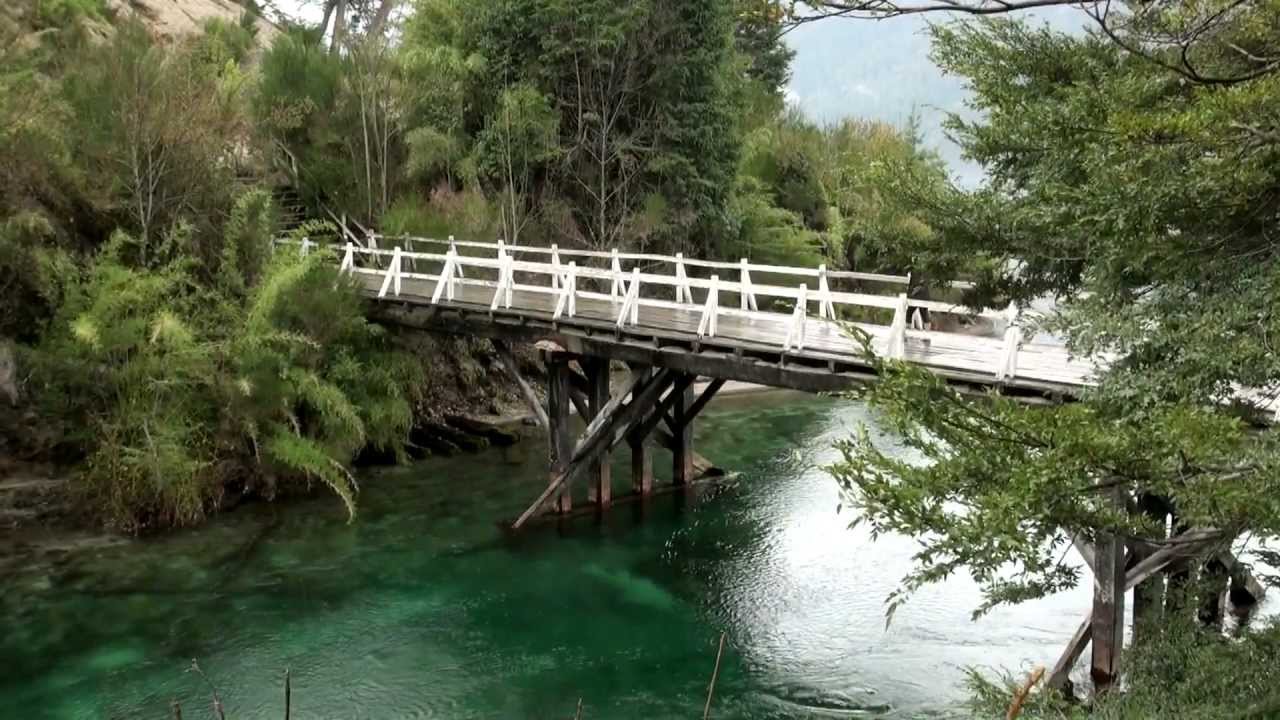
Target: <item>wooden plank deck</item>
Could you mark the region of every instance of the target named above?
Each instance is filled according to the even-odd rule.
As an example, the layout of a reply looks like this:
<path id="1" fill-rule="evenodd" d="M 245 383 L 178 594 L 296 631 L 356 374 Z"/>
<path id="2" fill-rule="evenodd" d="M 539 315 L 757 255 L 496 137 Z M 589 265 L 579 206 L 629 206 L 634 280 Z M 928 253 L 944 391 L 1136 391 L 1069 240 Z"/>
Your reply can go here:
<path id="1" fill-rule="evenodd" d="M 498 282 L 471 280 L 457 282 L 453 301 L 441 298 L 436 308 L 460 310 L 470 316 L 478 334 L 488 334 L 477 317 L 537 322 L 548 339 L 570 331 L 604 342 L 638 342 L 656 346 L 675 343 L 689 347 L 691 352 L 778 357 L 778 362 L 802 363 L 819 370 L 824 364 L 833 373 L 867 366 L 860 343 L 839 323 L 815 317 L 806 317 L 804 348 L 783 350 L 793 316 L 781 313 L 720 308 L 714 337 L 698 337 L 703 310 L 695 305 L 677 306 L 673 302 L 641 301 L 634 324 L 616 325 L 623 299 L 603 299 L 596 293 L 578 293 L 575 316 L 553 319 L 557 298 L 550 289 L 514 285 L 509 309 L 502 303 L 490 310 Z M 1074 395 L 1091 383 L 1094 364 L 1071 356 L 1063 346 L 1025 341 L 1019 346 L 1015 376 L 1001 378 L 999 370 L 1004 357 L 1004 339 L 926 330 L 907 330 L 903 360 L 923 366 L 946 379 L 974 385 L 997 386 L 1046 394 Z M 384 270 L 360 269 L 354 275 L 370 299 L 378 303 L 405 306 L 428 306 L 437 284 L 435 279 L 406 272 L 399 293 L 377 299 L 385 278 Z M 850 322 L 870 336 L 873 350 L 880 356 L 888 353 L 889 326 Z M 756 381 L 754 373 L 744 373 L 745 377 L 727 375 L 733 379 Z M 455 322 L 441 329 L 466 332 Z M 778 384 L 795 386 L 780 377 Z"/>

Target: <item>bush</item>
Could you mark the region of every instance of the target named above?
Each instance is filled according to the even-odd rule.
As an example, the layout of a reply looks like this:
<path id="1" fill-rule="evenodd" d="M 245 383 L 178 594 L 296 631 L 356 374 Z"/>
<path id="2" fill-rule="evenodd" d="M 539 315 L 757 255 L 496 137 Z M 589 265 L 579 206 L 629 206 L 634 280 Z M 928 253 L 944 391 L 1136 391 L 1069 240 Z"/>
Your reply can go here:
<path id="1" fill-rule="evenodd" d="M 1280 624 L 1273 620 L 1258 629 L 1244 631 L 1234 638 L 1194 625 L 1189 618 L 1186 622 L 1174 620 L 1148 630 L 1143 642 L 1125 655 L 1124 689 L 1095 699 L 1090 706 L 1067 703 L 1054 694 L 1032 693 L 1020 718 L 1054 720 L 1149 720 L 1155 718 L 1194 718 L 1198 720 L 1233 720 L 1273 718 L 1280 716 Z M 1004 717 L 1015 687 L 1021 684 L 1022 678 L 1007 678 L 997 683 L 971 671 L 970 682 L 974 695 L 972 706 L 976 717 Z"/>
<path id="2" fill-rule="evenodd" d="M 269 258 L 262 250 L 270 243 L 269 203 L 261 192 L 250 192 L 240 199 L 227 226 L 218 281 L 212 287 L 193 278 L 192 264 L 179 256 L 159 267 L 135 267 L 125 259 L 137 240 L 120 232 L 93 261 L 84 282 L 69 293 L 36 356 L 45 410 L 85 429 L 72 439 L 88 452 L 82 494 L 101 523 L 131 532 L 196 523 L 218 505 L 225 492 L 246 492 L 271 497 L 284 488 L 325 484 L 355 513 L 356 487 L 346 466 L 366 444 L 402 458 L 413 415 L 407 388 L 417 385 L 416 364 L 393 349 L 381 329 L 366 322 L 353 284 L 335 274 L 332 263 L 319 252 L 305 258 L 284 251 Z"/>
<path id="3" fill-rule="evenodd" d="M 59 28 L 66 27 L 81 19 L 103 19 L 106 13 L 105 0 L 37 0 L 37 15 L 41 28 Z"/>

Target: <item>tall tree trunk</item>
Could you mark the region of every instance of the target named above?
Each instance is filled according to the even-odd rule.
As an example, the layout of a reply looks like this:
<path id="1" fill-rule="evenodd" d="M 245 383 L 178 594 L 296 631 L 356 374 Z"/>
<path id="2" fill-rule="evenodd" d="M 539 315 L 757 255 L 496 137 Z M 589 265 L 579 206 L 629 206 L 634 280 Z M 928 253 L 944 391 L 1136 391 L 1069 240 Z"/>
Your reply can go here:
<path id="1" fill-rule="evenodd" d="M 375 37 L 379 36 L 383 33 L 391 12 L 397 4 L 397 0 L 382 0 L 368 30 L 369 37 Z"/>
<path id="2" fill-rule="evenodd" d="M 330 52 L 335 55 L 340 52 L 346 39 L 347 25 L 347 0 L 336 0 L 335 11 L 334 27 Z"/>

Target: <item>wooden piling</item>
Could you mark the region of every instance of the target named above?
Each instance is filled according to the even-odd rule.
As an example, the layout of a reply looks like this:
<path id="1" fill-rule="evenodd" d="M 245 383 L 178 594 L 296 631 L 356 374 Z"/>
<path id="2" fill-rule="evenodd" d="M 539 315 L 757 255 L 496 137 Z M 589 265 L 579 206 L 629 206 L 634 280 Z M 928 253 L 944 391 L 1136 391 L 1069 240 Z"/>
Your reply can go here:
<path id="1" fill-rule="evenodd" d="M 1163 614 L 1165 589 L 1163 574 L 1156 574 L 1134 587 L 1132 618 L 1135 642 L 1139 634 L 1156 625 Z M 1167 505 L 1161 498 L 1144 492 L 1138 499 L 1138 509 L 1160 529 L 1156 534 L 1157 539 L 1164 540 L 1167 536 L 1166 530 L 1168 510 Z M 1134 542 L 1130 550 L 1130 565 L 1134 565 L 1152 554 L 1151 545 L 1141 542 Z"/>
<path id="2" fill-rule="evenodd" d="M 610 369 L 608 360 L 597 358 L 589 358 L 582 361 L 587 381 L 587 409 L 590 417 L 585 418 L 588 422 L 596 417 L 610 401 Z M 588 500 L 603 509 L 611 504 L 611 453 L 606 449 L 593 461 L 588 473 Z"/>
<path id="3" fill-rule="evenodd" d="M 652 455 L 644 435 L 634 430 L 627 437 L 627 441 L 630 451 L 632 484 L 633 492 L 643 497 L 651 496 L 653 488 L 653 478 Z M 633 367 L 633 372 L 647 377 L 652 372 L 651 368 L 645 368 Z"/>
<path id="4" fill-rule="evenodd" d="M 653 484 L 653 478 L 652 455 L 648 445 L 643 438 L 635 436 L 629 436 L 628 441 L 631 457 L 631 467 L 633 491 L 643 496 L 648 496 L 652 494 Z"/>
<path id="5" fill-rule="evenodd" d="M 671 429 L 674 436 L 672 448 L 673 465 L 672 480 L 675 485 L 688 485 L 695 477 L 693 435 L 695 413 L 693 409 L 695 398 L 693 382 L 688 382 L 672 405 L 672 417 L 673 425 Z"/>
<path id="6" fill-rule="evenodd" d="M 1115 684 L 1119 675 L 1125 617 L 1126 542 L 1119 534 L 1100 532 L 1095 543 L 1095 563 L 1092 617 L 1092 649 L 1090 671 L 1096 690 L 1100 692 L 1108 690 Z M 1123 507 L 1126 490 L 1118 485 L 1107 491 L 1112 501 Z"/>
<path id="7" fill-rule="evenodd" d="M 552 355 L 547 358 L 548 370 L 548 385 L 549 481 L 554 482 L 567 466 L 573 451 L 574 445 L 570 423 L 571 393 L 570 384 L 571 380 L 568 359 L 562 356 Z M 572 509 L 571 488 L 569 483 L 560 489 L 555 501 L 556 512 L 567 513 Z"/>
<path id="8" fill-rule="evenodd" d="M 1217 557 L 1211 557 L 1203 563 L 1197 588 L 1199 597 L 1197 617 L 1206 628 L 1220 630 L 1224 621 L 1229 577 L 1228 567 Z"/>

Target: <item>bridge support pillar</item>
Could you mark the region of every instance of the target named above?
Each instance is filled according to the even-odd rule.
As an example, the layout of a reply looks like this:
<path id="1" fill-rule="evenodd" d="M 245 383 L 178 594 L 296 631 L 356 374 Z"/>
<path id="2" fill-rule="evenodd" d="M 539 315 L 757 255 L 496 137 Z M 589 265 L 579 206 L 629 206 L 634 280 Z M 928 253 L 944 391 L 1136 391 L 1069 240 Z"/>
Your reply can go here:
<path id="1" fill-rule="evenodd" d="M 515 531 L 550 505 L 553 511 L 564 515 L 572 510 L 571 493 L 576 480 L 585 477 L 591 479 L 589 495 L 602 509 L 611 502 L 609 459 L 612 448 L 624 441 L 631 447 L 634 493 L 641 498 L 653 491 L 651 458 L 645 442 L 650 441 L 673 450 L 676 486 L 692 483 L 696 474 L 715 475 L 717 469 L 693 451 L 692 432 L 694 420 L 724 382 L 715 379 L 698 396 L 691 390 L 697 375 L 643 365 L 633 365 L 630 380 L 615 396 L 610 393 L 607 359 L 571 355 L 558 349 L 542 353 L 549 369 L 548 410 L 550 478 L 548 486 L 510 526 Z M 586 429 L 576 441 L 570 431 L 569 407 L 576 406 L 587 421 Z M 576 361 L 585 372 L 578 374 L 569 364 Z M 673 428 L 671 433 L 659 427 L 664 421 Z"/>
<path id="2" fill-rule="evenodd" d="M 691 483 L 695 477 L 693 437 L 694 418 L 697 411 L 693 406 L 695 402 L 693 378 L 687 378 L 688 382 L 674 399 L 671 416 L 673 440 L 671 448 L 673 462 L 672 483 L 678 485 L 685 485 Z"/>
<path id="3" fill-rule="evenodd" d="M 571 372 L 568 359 L 563 356 L 548 357 L 548 417 L 550 482 L 554 485 L 567 468 L 573 453 L 574 444 L 570 423 L 571 391 Z M 554 505 L 556 512 L 567 513 L 572 509 L 571 486 L 565 482 L 558 490 Z"/>
<path id="4" fill-rule="evenodd" d="M 586 376 L 587 384 L 587 402 L 588 416 L 583 419 L 589 422 L 603 412 L 610 399 L 610 368 L 608 359 L 598 358 L 585 358 L 580 361 Z M 588 470 L 588 501 L 594 503 L 601 508 L 607 508 L 611 503 L 611 453 L 609 448 L 605 448 L 591 460 L 591 466 Z"/>
<path id="5" fill-rule="evenodd" d="M 639 428 L 634 428 L 627 434 L 627 441 L 630 451 L 632 484 L 633 492 L 642 497 L 651 495 L 653 488 L 653 476 L 652 455 L 645 436 Z M 646 367 L 635 371 L 647 378 L 653 371 Z"/>
<path id="6" fill-rule="evenodd" d="M 1092 647 L 1090 671 L 1096 689 L 1101 692 L 1111 689 L 1118 678 L 1122 650 L 1125 618 L 1126 566 L 1126 542 L 1119 534 L 1100 532 L 1095 543 L 1094 588 L 1092 616 Z M 1123 486 L 1118 485 L 1109 491 L 1113 502 L 1123 508 L 1126 492 Z"/>

